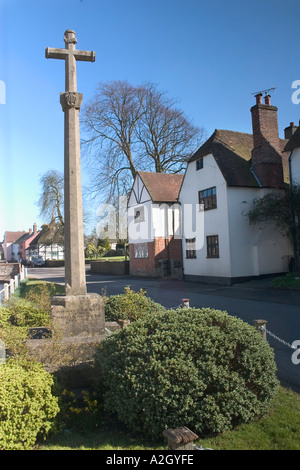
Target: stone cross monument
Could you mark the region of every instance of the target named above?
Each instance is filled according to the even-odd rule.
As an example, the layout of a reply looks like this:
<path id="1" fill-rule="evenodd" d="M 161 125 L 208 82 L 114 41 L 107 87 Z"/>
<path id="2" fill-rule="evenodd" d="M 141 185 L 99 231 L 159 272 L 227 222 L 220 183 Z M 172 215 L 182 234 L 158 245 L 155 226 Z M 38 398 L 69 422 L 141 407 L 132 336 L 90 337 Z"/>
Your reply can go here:
<path id="1" fill-rule="evenodd" d="M 46 48 L 45 54 L 47 58 L 61 59 L 65 60 L 65 92 L 60 94 L 60 101 L 64 114 L 64 147 L 65 161 L 64 165 L 65 219 L 64 235 L 65 241 L 65 295 L 52 296 L 51 304 L 52 334 L 60 339 L 61 350 L 66 352 L 67 357 L 70 357 L 72 373 L 76 375 L 76 364 L 80 366 L 78 378 L 88 377 L 91 363 L 94 359 L 95 348 L 105 338 L 105 322 L 103 298 L 97 294 L 87 293 L 85 273 L 81 183 L 79 113 L 83 95 L 77 92 L 76 64 L 77 60 L 94 62 L 95 58 L 95 52 L 76 50 L 75 46 L 77 42 L 74 31 L 68 30 L 64 34 L 65 49 Z M 67 369 L 58 367 L 64 376 Z M 49 359 L 45 353 L 45 364 Z M 56 367 L 55 363 L 47 366 Z"/>
<path id="2" fill-rule="evenodd" d="M 65 283 L 66 295 L 86 295 L 86 289 L 84 250 L 83 227 L 80 158 L 80 146 L 79 113 L 83 95 L 77 91 L 76 60 L 95 62 L 95 53 L 91 51 L 76 50 L 75 46 L 77 42 L 74 31 L 68 30 L 64 34 L 65 49 L 47 48 L 45 52 L 46 58 L 62 59 L 65 60 L 65 93 L 61 93 L 60 100 L 64 114 L 64 131 L 65 135 L 64 139 L 64 174 L 65 224 L 64 229 L 65 251 Z"/>

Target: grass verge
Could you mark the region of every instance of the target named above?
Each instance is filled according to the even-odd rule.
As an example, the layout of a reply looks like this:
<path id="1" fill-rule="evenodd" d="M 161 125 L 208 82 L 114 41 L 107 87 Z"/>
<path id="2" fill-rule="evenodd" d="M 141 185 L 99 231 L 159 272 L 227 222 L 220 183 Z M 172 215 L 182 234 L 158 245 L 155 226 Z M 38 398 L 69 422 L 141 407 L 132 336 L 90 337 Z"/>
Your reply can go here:
<path id="1" fill-rule="evenodd" d="M 231 431 L 218 436 L 200 439 L 195 443 L 205 448 L 210 448 L 214 450 L 300 450 L 300 395 L 280 387 L 271 407 L 269 414 L 258 421 L 242 425 Z M 161 439 L 156 443 L 150 442 L 142 436 L 134 436 L 120 424 L 106 418 L 102 424 L 93 432 L 85 432 L 65 431 L 61 434 L 53 437 L 41 445 L 36 446 L 36 450 L 167 450 L 166 443 Z"/>

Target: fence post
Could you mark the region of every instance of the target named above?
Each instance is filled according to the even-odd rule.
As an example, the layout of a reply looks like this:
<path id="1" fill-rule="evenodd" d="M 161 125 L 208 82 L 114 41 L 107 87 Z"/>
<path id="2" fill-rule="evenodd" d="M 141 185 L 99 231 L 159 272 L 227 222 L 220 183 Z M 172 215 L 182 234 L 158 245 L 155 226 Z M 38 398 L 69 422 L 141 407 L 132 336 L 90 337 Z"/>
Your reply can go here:
<path id="1" fill-rule="evenodd" d="M 14 278 L 14 288 L 17 289 L 19 285 L 19 275 L 15 275 Z"/>
<path id="2" fill-rule="evenodd" d="M 4 300 L 8 300 L 9 298 L 9 284 L 5 283 L 7 284 L 4 284 Z"/>
<path id="3" fill-rule="evenodd" d="M 10 279 L 10 297 L 13 293 L 14 295 L 14 279 Z"/>
<path id="4" fill-rule="evenodd" d="M 163 435 L 167 438 L 168 450 L 176 450 L 180 451 L 187 450 L 193 450 L 194 448 L 193 441 L 198 439 L 199 437 L 188 428 L 183 426 L 182 428 L 172 429 L 167 429 L 163 431 Z"/>
<path id="5" fill-rule="evenodd" d="M 266 341 L 266 327 L 267 321 L 265 320 L 259 319 L 261 320 L 255 320 L 254 323 L 255 328 L 256 328 Z"/>

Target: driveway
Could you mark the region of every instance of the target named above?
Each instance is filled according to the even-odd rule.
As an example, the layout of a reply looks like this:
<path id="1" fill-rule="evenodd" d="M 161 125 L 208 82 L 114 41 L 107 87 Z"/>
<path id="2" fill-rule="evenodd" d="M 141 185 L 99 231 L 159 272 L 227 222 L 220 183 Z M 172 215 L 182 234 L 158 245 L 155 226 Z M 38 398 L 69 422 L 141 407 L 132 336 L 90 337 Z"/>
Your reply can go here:
<path id="1" fill-rule="evenodd" d="M 275 290 L 270 287 L 271 282 L 269 278 L 242 283 L 231 286 L 224 286 L 186 282 L 181 280 L 142 278 L 127 276 L 110 276 L 90 273 L 87 266 L 86 280 L 88 292 L 93 293 L 112 295 L 122 293 L 125 287 L 129 286 L 136 291 L 142 288 L 146 290 L 148 297 L 168 308 L 178 307 L 184 297 L 190 299 L 190 306 L 195 308 L 208 307 L 225 310 L 231 315 L 235 316 L 253 325 L 255 320 L 262 319 L 267 320 L 267 340 L 274 350 L 278 373 L 278 377 L 282 384 L 300 393 L 300 365 L 292 363 L 292 355 L 294 351 L 291 346 L 295 340 L 300 340 L 300 291 L 292 290 Z M 64 284 L 64 268 L 28 268 L 28 276 Z"/>

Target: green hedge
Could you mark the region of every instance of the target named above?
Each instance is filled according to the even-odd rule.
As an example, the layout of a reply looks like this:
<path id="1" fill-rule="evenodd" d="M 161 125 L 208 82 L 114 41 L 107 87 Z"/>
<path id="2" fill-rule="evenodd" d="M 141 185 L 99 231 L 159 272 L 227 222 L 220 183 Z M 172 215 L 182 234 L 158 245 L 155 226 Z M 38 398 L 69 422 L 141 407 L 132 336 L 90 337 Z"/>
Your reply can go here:
<path id="1" fill-rule="evenodd" d="M 45 438 L 53 426 L 54 419 L 59 411 L 58 402 L 57 398 L 53 396 L 52 389 L 54 384 L 52 376 L 43 369 L 42 365 L 29 362 L 20 362 L 10 360 L 4 364 L 0 364 L 0 450 L 27 450 L 32 448 L 38 438 Z"/>
<path id="2" fill-rule="evenodd" d="M 127 286 L 124 290 L 124 294 L 113 295 L 109 297 L 104 297 L 105 311 L 105 317 L 107 321 L 117 321 L 120 319 L 124 319 L 134 321 L 150 313 L 155 313 L 164 311 L 164 308 L 159 304 L 154 302 L 153 300 L 146 296 L 146 291 L 142 289 L 136 293 Z"/>
<path id="3" fill-rule="evenodd" d="M 174 428 L 186 425 L 200 436 L 224 432 L 240 423 L 247 422 L 266 413 L 277 388 L 276 369 L 273 352 L 269 345 L 255 329 L 241 320 L 220 311 L 209 309 L 185 309 L 166 311 L 145 316 L 107 338 L 100 346 L 97 355 L 97 363 L 100 371 L 99 376 L 106 408 L 117 414 L 118 418 L 132 430 L 158 437 L 165 428 Z"/>

